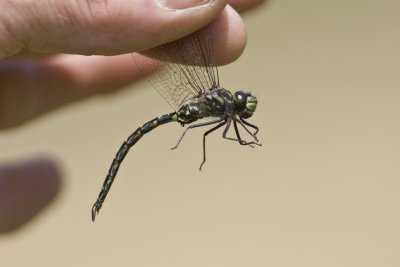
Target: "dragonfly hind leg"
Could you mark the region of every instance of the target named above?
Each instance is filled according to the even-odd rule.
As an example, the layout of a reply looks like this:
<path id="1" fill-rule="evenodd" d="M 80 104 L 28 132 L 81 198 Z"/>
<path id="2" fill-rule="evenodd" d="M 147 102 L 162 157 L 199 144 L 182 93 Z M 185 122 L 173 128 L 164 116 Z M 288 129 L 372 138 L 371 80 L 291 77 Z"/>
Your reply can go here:
<path id="1" fill-rule="evenodd" d="M 188 130 L 191 129 L 195 128 L 209 125 L 221 122 L 224 119 L 218 119 L 216 120 L 210 121 L 202 123 L 194 124 L 189 126 L 185 129 L 183 133 L 180 137 L 178 141 L 175 146 L 171 148 L 171 150 L 176 149 L 179 145 L 184 137 Z"/>

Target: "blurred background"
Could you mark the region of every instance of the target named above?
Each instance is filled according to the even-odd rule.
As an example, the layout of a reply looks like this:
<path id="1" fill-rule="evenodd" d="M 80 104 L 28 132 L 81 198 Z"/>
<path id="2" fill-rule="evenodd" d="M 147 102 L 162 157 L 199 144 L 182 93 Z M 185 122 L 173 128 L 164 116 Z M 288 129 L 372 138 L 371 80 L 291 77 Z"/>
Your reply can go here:
<path id="1" fill-rule="evenodd" d="M 1 161 L 6 162 L 40 154 L 56 157 L 64 172 L 63 190 L 57 200 L 31 223 L 19 231 L 0 238 L 1 266 L 189 266 L 198 267 L 231 266 L 400 266 L 400 125 L 399 121 L 400 107 L 400 2 L 387 0 L 377 1 L 368 0 L 304 1 L 274 0 L 244 17 L 249 31 L 247 50 L 238 61 L 220 69 L 221 82 L 224 88 L 249 90 L 258 97 L 259 105 L 256 114 L 250 121 L 260 127 L 259 138 L 264 146 L 253 149 L 222 140 L 219 132 L 208 138 L 208 159 L 202 172 L 197 171 L 202 159 L 202 129 L 190 132 L 176 151 L 169 151 L 183 131 L 178 124 L 166 125 L 145 136 L 127 156 L 110 193 L 95 223 L 91 222 L 90 209 L 97 196 L 110 163 L 119 146 L 132 130 L 148 120 L 171 110 L 146 81 L 116 95 L 95 98 L 65 107 L 24 126 L 0 133 Z"/>

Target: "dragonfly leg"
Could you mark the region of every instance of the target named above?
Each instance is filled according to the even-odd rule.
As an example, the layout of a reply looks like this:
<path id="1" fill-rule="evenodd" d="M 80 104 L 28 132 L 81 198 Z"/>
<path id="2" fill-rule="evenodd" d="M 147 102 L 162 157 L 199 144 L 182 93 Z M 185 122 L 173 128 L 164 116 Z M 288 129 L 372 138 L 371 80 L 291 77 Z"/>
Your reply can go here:
<path id="1" fill-rule="evenodd" d="M 195 124 L 191 125 L 186 128 L 175 146 L 170 149 L 172 150 L 177 148 L 182 140 L 189 129 L 191 129 L 195 128 L 209 125 L 221 122 L 224 119 L 218 119 L 216 120 L 210 121 L 202 123 Z"/>
<path id="2" fill-rule="evenodd" d="M 255 131 L 252 135 L 252 136 L 256 136 L 259 130 L 260 129 L 256 126 L 248 122 L 241 118 L 240 117 L 240 121 L 244 124 L 254 129 L 255 129 Z"/>
<path id="3" fill-rule="evenodd" d="M 250 132 L 250 130 L 244 125 L 246 124 L 241 121 L 237 121 L 246 131 L 247 133 L 253 137 L 256 142 L 258 142 L 259 141 L 256 135 L 256 133 L 255 133 Z M 255 131 L 257 132 L 259 130 Z"/>
<path id="4" fill-rule="evenodd" d="M 227 123 L 229 121 L 226 119 L 221 119 L 222 120 L 218 120 L 222 122 L 209 130 L 204 133 L 203 138 L 203 160 L 199 168 L 200 172 L 204 164 L 206 160 L 206 136 L 210 133 L 216 130 Z M 216 123 L 219 121 L 216 121 L 214 122 Z"/>
<path id="5" fill-rule="evenodd" d="M 235 128 L 237 138 L 228 137 L 227 134 L 228 131 L 230 127 L 232 119 L 229 119 L 225 128 L 222 135 L 225 139 L 239 142 L 242 145 L 246 145 L 246 142 L 241 139 L 238 131 L 237 130 L 236 132 L 237 126 Z M 234 126 L 235 124 L 236 126 L 235 122 L 234 120 Z M 251 145 L 250 145 L 251 147 L 253 146 Z"/>
<path id="6" fill-rule="evenodd" d="M 253 141 L 251 142 L 247 142 L 241 139 L 239 131 L 237 126 L 237 122 L 236 119 L 233 119 L 234 128 L 235 132 L 237 138 L 235 138 L 227 137 L 227 132 L 229 128 L 230 124 L 230 121 L 228 124 L 223 133 L 223 138 L 230 140 L 239 142 L 239 144 L 244 145 L 248 145 L 251 147 L 255 147 L 252 145 L 261 145 L 258 143 Z M 252 133 L 247 130 L 249 129 L 246 128 L 241 124 L 246 130 L 250 135 L 254 137 Z M 258 141 L 257 138 L 256 141 Z"/>
<path id="7" fill-rule="evenodd" d="M 250 147 L 254 147 L 251 145 L 256 145 L 260 146 L 262 145 L 257 142 L 258 141 L 257 138 L 255 143 L 254 141 L 248 142 L 241 140 L 238 129 L 237 124 L 235 118 L 234 120 L 234 126 L 235 132 L 238 138 L 240 144 L 243 145 L 249 145 Z M 249 130 L 241 124 L 246 130 L 247 131 Z M 254 137 L 251 133 L 250 134 Z"/>

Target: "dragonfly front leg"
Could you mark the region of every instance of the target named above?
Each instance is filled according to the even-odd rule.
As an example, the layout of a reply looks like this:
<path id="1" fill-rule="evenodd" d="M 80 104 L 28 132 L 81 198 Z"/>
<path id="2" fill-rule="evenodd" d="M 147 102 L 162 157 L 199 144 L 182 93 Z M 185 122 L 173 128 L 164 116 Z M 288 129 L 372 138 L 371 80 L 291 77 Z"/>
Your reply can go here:
<path id="1" fill-rule="evenodd" d="M 254 137 L 256 137 L 257 134 L 259 130 L 260 129 L 256 126 L 248 122 L 241 118 L 240 117 L 240 121 L 244 124 L 256 130 L 255 131 L 252 135 Z M 258 142 L 257 138 L 255 138 L 257 140 Z"/>
<path id="2" fill-rule="evenodd" d="M 224 131 L 223 134 L 223 138 L 230 140 L 239 142 L 239 144 L 244 145 L 248 145 L 253 148 L 254 146 L 252 145 L 257 145 L 261 146 L 262 145 L 258 143 L 253 141 L 251 142 L 247 142 L 243 140 L 240 136 L 239 131 L 237 126 L 237 122 L 234 118 L 233 121 L 235 133 L 237 138 L 232 138 L 227 136 L 227 133 L 229 129 L 231 120 L 229 120 L 227 126 Z M 247 132 L 249 132 L 247 128 L 244 127 Z M 254 138 L 253 134 L 250 133 L 250 136 L 251 134 Z M 256 141 L 258 141 L 257 138 Z"/>

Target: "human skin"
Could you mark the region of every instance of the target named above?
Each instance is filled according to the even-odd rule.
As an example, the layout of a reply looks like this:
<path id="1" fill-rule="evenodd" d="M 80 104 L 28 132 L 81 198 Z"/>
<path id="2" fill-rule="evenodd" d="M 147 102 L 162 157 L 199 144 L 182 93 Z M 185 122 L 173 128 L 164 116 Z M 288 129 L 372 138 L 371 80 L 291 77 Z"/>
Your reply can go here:
<path id="1" fill-rule="evenodd" d="M 0 0 L 0 71 L 0 129 L 14 128 L 65 104 L 100 94 L 116 92 L 127 85 L 143 78 L 143 72 L 135 69 L 132 60 L 132 53 L 147 50 L 183 37 L 197 30 L 211 22 L 211 34 L 216 37 L 213 44 L 217 63 L 224 64 L 234 61 L 243 51 L 246 41 L 246 33 L 244 25 L 236 10 L 243 12 L 260 5 L 264 0 L 191 0 L 165 0 L 161 1 L 139 0 L 124 1 L 120 0 L 108 1 L 47 1 Z M 61 183 L 61 176 L 56 164 L 52 159 L 34 158 L 15 163 L 0 165 L 0 233 L 12 232 L 28 222 L 41 210 L 52 201 L 59 191 Z M 196 7 L 187 7 L 190 2 L 197 3 Z"/>

